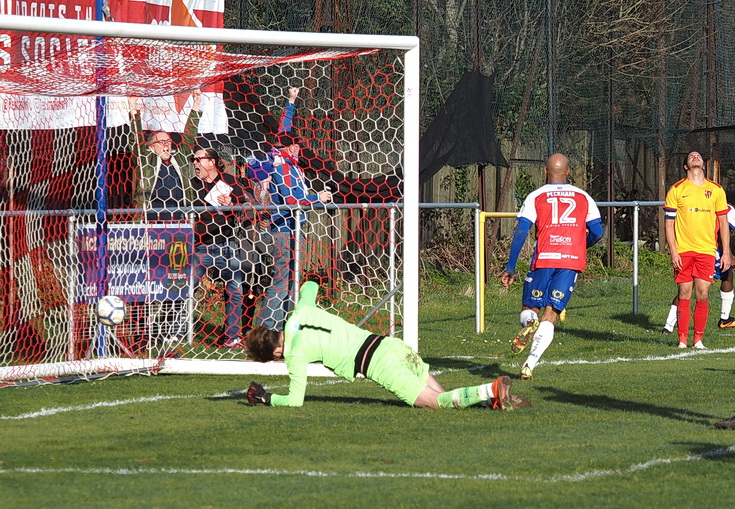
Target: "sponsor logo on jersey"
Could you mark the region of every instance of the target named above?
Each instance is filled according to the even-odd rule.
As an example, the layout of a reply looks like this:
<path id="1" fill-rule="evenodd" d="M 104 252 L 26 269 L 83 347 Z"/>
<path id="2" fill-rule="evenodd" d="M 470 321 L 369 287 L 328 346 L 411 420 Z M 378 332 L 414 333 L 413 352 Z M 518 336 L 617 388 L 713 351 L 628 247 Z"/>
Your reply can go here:
<path id="1" fill-rule="evenodd" d="M 570 244 L 572 243 L 572 239 L 570 236 L 554 235 L 550 235 L 550 242 L 552 243 L 565 244 Z"/>
<path id="2" fill-rule="evenodd" d="M 544 252 L 546 253 L 541 253 L 538 255 L 538 259 L 561 259 L 562 257 L 561 253 L 552 253 Z"/>
<path id="3" fill-rule="evenodd" d="M 552 297 L 560 300 L 564 298 L 565 294 L 565 293 L 559 290 L 553 290 L 552 293 Z"/>
<path id="4" fill-rule="evenodd" d="M 543 291 L 541 290 L 535 289 L 531 291 L 533 298 L 539 298 L 543 296 Z"/>
<path id="5" fill-rule="evenodd" d="M 694 207 L 695 208 L 692 208 L 686 209 L 690 212 L 701 212 L 710 213 L 711 211 L 711 209 L 706 209 Z"/>

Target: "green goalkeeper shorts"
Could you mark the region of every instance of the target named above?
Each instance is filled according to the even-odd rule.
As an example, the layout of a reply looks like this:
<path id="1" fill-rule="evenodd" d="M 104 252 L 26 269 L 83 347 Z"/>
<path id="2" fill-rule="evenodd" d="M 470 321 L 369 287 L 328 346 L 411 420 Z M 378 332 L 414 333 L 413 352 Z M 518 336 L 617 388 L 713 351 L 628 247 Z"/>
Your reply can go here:
<path id="1" fill-rule="evenodd" d="M 372 380 L 391 392 L 412 407 L 427 384 L 429 373 L 429 365 L 422 360 L 418 353 L 403 341 L 397 338 L 386 337 L 375 351 L 368 368 L 366 378 Z"/>

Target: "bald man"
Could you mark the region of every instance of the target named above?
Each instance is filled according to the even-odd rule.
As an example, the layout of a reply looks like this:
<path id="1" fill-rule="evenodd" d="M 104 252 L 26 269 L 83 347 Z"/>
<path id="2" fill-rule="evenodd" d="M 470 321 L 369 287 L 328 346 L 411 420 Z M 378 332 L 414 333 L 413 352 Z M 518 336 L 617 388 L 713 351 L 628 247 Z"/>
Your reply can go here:
<path id="1" fill-rule="evenodd" d="M 556 153 L 548 158 L 545 169 L 547 184 L 529 194 L 525 200 L 517 217 L 518 222 L 512 242 L 509 262 L 500 280 L 506 289 L 514 282 L 517 260 L 531 226 L 536 225 L 536 242 L 529 272 L 524 283 L 521 318 L 522 329 L 510 344 L 514 353 L 521 353 L 533 338 L 529 355 L 521 370 L 520 378 L 524 380 L 531 379 L 534 368 L 553 340 L 555 325 L 559 316 L 569 302 L 578 274 L 584 270 L 586 263 L 586 249 L 599 241 L 602 236 L 601 216 L 595 203 L 586 192 L 568 183 L 569 161 L 563 154 Z M 541 309 L 543 313 L 539 320 Z"/>

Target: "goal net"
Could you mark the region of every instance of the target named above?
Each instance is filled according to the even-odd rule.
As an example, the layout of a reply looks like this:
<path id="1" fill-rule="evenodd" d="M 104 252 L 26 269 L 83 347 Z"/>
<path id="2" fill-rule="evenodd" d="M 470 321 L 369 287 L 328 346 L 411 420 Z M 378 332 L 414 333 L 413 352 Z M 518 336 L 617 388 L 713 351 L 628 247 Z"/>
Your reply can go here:
<path id="1" fill-rule="evenodd" d="M 418 40 L 407 37 L 265 32 L 0 16 L 0 167 L 3 171 L 0 198 L 0 386 L 135 373 L 287 373 L 283 364 L 247 362 L 241 339 L 256 323 L 281 328 L 284 320 L 279 313 L 298 297 L 298 286 L 309 280 L 320 284 L 318 305 L 379 334 L 396 335 L 418 348 Z M 96 302 L 104 295 L 118 295 L 126 302 L 126 317 L 118 326 L 101 325 Z M 328 373 L 314 365 L 311 374 Z"/>

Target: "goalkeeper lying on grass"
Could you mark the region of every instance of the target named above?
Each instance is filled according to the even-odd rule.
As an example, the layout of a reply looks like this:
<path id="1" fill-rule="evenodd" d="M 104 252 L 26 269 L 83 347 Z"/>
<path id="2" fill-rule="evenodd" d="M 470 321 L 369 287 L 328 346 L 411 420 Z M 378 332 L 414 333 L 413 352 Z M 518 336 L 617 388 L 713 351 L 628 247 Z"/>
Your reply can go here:
<path id="1" fill-rule="evenodd" d="M 464 408 L 483 403 L 495 409 L 506 410 L 531 405 L 525 398 L 510 395 L 511 379 L 504 375 L 493 382 L 478 386 L 461 388 L 446 392 L 429 372 L 429 367 L 414 350 L 400 339 L 375 335 L 317 307 L 315 303 L 319 286 L 311 281 L 301 286 L 299 302 L 287 321 L 283 333 L 260 326 L 252 330 L 246 338 L 246 345 L 254 360 L 264 362 L 283 358 L 287 364 L 290 380 L 288 395 L 269 394 L 258 382 L 252 382 L 247 392 L 249 404 L 302 407 L 306 388 L 308 363 L 320 362 L 343 378 L 352 381 L 360 374 L 380 385 L 411 406 L 437 408 Z"/>

